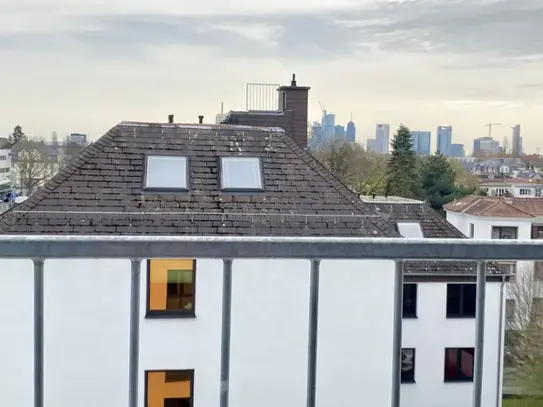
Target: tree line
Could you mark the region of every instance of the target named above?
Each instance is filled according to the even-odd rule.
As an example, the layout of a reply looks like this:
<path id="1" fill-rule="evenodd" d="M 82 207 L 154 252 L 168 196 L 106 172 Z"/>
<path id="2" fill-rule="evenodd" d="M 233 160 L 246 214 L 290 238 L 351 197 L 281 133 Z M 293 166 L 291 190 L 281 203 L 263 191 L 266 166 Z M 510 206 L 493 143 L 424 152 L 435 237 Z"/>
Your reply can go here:
<path id="1" fill-rule="evenodd" d="M 447 158 L 438 153 L 425 157 L 421 157 L 415 152 L 410 130 L 401 124 L 391 142 L 391 155 L 385 155 L 365 151 L 361 146 L 355 143 L 333 142 L 312 152 L 330 171 L 344 183 L 361 195 L 373 195 L 396 196 L 426 201 L 436 210 L 442 210 L 444 204 L 473 193 L 477 190 L 477 178 L 462 168 L 457 160 Z"/>

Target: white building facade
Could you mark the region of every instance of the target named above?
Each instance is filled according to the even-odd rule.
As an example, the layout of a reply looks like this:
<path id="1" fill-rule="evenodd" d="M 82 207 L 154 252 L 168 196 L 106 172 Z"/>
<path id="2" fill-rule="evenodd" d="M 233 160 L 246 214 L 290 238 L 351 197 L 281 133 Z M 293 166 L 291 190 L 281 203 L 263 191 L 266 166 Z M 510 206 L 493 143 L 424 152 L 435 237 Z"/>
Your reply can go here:
<path id="1" fill-rule="evenodd" d="M 396 264 L 390 260 L 321 259 L 317 274 L 312 260 L 288 260 L 271 252 L 273 244 L 257 260 L 233 257 L 230 272 L 219 254 L 216 258 L 156 258 L 138 261 L 105 259 L 102 250 L 90 259 L 44 259 L 43 274 L 38 261 L 0 259 L 0 315 L 1 345 L 10 351 L 0 354 L 0 406 L 31 406 L 36 366 L 32 351 L 43 354 L 43 401 L 35 407 L 84 407 L 109 406 L 150 407 L 226 407 L 220 400 L 227 390 L 231 407 L 319 407 L 360 405 L 390 406 L 398 376 L 400 341 L 392 323 L 402 304 L 395 304 Z M 74 165 L 63 169 L 30 198 L 0 217 L 0 235 L 19 236 L 107 236 L 211 236 L 219 248 L 223 236 L 312 238 L 466 238 L 421 202 L 397 206 L 364 201 L 342 184 L 281 129 L 248 126 L 163 124 L 123 122 L 87 148 Z M 455 407 L 469 404 L 474 392 L 475 324 L 475 262 L 463 259 L 453 262 L 405 261 L 404 270 L 400 407 Z M 489 265 L 486 287 L 482 395 L 482 407 L 494 407 L 501 404 L 502 348 L 504 312 L 503 284 L 507 276 Z M 42 298 L 34 283 L 43 275 L 43 331 L 31 296 Z M 130 289 L 141 285 L 139 315 L 135 312 Z M 44 345 L 35 347 L 34 328 Z M 231 322 L 227 341 L 224 336 L 226 320 Z M 227 318 L 223 313 L 225 303 L 232 304 Z"/>
<path id="2" fill-rule="evenodd" d="M 63 407 L 126 406 L 128 402 L 129 287 L 131 265 L 129 260 L 45 260 L 45 311 L 45 406 Z M 233 260 L 232 325 L 229 390 L 231 406 L 298 406 L 306 403 L 310 262 L 303 260 Z M 393 261 L 326 260 L 321 262 L 317 370 L 317 406 L 347 406 L 357 402 L 390 406 L 392 351 Z M 181 313 L 172 294 L 167 305 L 159 306 L 149 282 L 148 264 L 160 274 L 164 267 L 185 268 L 193 260 L 142 261 L 142 289 L 139 356 L 140 389 L 138 406 L 143 407 L 181 406 L 186 398 L 195 407 L 218 406 L 220 390 L 220 361 L 222 260 L 201 260 L 195 262 L 195 290 L 190 299 L 193 312 Z M 403 345 L 408 355 L 414 354 L 414 373 L 401 386 L 401 402 L 404 407 L 427 405 L 447 407 L 470 405 L 473 391 L 472 375 L 475 334 L 475 315 L 447 317 L 447 282 L 418 282 L 416 286 L 415 314 L 403 320 Z M 30 260 L 3 260 L 0 287 L 2 346 L 10 350 L 2 355 L 1 405 L 32 405 L 33 361 L 32 306 L 33 266 Z M 501 282 L 488 282 L 487 287 L 483 406 L 495 406 L 501 395 L 500 339 L 502 334 Z M 445 353 L 450 358 L 449 371 L 459 360 L 463 367 L 457 373 L 445 373 Z M 157 307 L 170 309 L 157 312 Z M 12 304 L 19 304 L 15 313 Z"/>

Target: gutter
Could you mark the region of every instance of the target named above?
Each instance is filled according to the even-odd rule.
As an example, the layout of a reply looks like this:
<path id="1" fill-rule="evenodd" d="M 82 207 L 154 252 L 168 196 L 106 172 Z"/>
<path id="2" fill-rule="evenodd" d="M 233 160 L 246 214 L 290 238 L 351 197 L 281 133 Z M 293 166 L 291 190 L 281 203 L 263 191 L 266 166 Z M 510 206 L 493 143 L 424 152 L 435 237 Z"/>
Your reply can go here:
<path id="1" fill-rule="evenodd" d="M 505 277 L 502 277 L 502 280 L 500 290 L 500 312 L 499 335 L 498 350 L 499 354 L 498 361 L 498 365 L 496 381 L 496 407 L 502 407 L 503 380 L 504 358 L 505 351 L 504 350 L 504 339 L 505 331 L 504 333 L 505 317 L 504 313 L 505 287 Z"/>

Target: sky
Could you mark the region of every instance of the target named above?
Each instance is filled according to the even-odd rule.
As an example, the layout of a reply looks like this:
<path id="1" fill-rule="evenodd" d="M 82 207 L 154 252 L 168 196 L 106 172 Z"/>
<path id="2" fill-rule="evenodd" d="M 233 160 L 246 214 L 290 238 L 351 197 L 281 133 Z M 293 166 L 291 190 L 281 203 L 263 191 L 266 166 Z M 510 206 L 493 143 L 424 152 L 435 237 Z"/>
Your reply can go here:
<path id="1" fill-rule="evenodd" d="M 498 141 L 512 134 L 511 126 L 520 123 L 526 152 L 534 152 L 543 142 L 540 120 L 543 110 L 543 0 L 285 0 L 263 1 L 233 0 L 116 0 L 0 0 L 0 134 L 7 133 L 20 124 L 29 136 L 47 137 L 53 130 L 61 134 L 83 132 L 95 140 L 121 120 L 166 122 L 168 114 L 174 114 L 176 122 L 196 122 L 200 113 L 206 122 L 213 122 L 223 100 L 225 110 L 244 110 L 246 82 L 288 84 L 294 72 L 300 85 L 311 86 L 309 113 L 311 120 L 321 119 L 320 102 L 344 124 L 353 115 L 359 142 L 375 135 L 375 123 L 404 124 L 414 130 L 431 130 L 434 144 L 437 125 L 453 125 L 453 142 L 464 143 L 469 151 L 474 138 L 489 135 L 485 123 L 497 122 L 491 133 Z"/>

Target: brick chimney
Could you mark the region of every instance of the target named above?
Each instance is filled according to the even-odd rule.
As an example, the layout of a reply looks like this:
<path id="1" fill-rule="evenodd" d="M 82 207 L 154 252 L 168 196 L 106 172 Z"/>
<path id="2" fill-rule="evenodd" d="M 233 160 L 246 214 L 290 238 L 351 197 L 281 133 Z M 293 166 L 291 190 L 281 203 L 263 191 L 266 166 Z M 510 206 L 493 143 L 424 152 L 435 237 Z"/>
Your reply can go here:
<path id="1" fill-rule="evenodd" d="M 289 124 L 288 128 L 284 128 L 294 140 L 301 146 L 305 148 L 307 147 L 308 128 L 308 95 L 310 87 L 297 85 L 296 77 L 293 73 L 290 86 L 285 85 L 278 88 L 279 105 L 279 109 L 285 112 L 290 111 Z"/>

